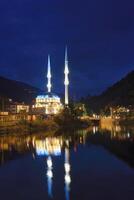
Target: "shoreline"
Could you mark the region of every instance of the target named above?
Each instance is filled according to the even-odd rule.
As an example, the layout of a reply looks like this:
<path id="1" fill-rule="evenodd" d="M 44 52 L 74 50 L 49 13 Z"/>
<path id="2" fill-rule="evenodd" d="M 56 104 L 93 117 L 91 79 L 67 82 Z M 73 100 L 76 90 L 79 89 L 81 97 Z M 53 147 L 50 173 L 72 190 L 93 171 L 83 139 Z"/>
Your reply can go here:
<path id="1" fill-rule="evenodd" d="M 42 132 L 55 131 L 62 130 L 67 131 L 71 131 L 75 130 L 88 128 L 91 124 L 87 123 L 86 121 L 78 120 L 74 120 L 70 123 L 67 122 L 69 121 L 65 121 L 60 124 L 54 120 L 53 119 L 50 119 L 46 120 L 38 120 L 30 122 L 25 120 L 18 122 L 13 125 L 5 126 L 7 125 L 1 126 L 0 127 L 0 135 L 7 134 L 14 134 L 14 133 L 19 135 L 27 134 L 31 134 L 37 132 L 44 131 Z"/>
<path id="2" fill-rule="evenodd" d="M 73 119 L 63 119 L 65 120 L 54 118 L 49 118 L 51 119 L 39 120 L 31 121 L 23 120 L 17 121 L 13 124 L 14 123 L 8 123 L 0 124 L 0 135 L 5 134 L 10 134 L 16 133 L 21 135 L 24 134 L 37 132 L 42 131 L 46 132 L 49 131 L 57 131 L 63 129 L 61 130 L 70 131 L 80 129 L 84 129 L 88 128 L 92 126 L 99 126 L 103 129 L 110 129 L 110 127 L 120 126 L 123 127 L 132 127 L 130 128 L 134 130 L 134 121 L 129 119 L 118 120 L 114 120 L 109 118 L 102 118 L 98 124 L 94 123 L 94 122 L 89 120 Z"/>

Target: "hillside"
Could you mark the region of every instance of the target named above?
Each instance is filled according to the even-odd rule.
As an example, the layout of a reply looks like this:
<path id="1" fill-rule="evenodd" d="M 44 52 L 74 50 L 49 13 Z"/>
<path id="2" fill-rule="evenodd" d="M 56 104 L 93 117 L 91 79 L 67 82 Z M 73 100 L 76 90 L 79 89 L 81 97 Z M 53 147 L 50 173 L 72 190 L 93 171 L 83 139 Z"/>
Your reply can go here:
<path id="1" fill-rule="evenodd" d="M 125 77 L 112 86 L 110 87 L 100 95 L 98 96 L 91 97 L 87 98 L 84 99 L 84 101 L 88 107 L 95 111 L 99 111 L 107 106 L 112 106 L 121 105 L 123 106 L 134 105 L 134 71 L 133 71 L 130 73 Z"/>
<path id="2" fill-rule="evenodd" d="M 15 101 L 20 102 L 31 103 L 32 101 L 37 95 L 38 94 L 42 92 L 40 89 L 34 87 L 24 83 L 17 81 L 8 79 L 0 76 L 0 96 L 4 96 L 12 99 Z"/>

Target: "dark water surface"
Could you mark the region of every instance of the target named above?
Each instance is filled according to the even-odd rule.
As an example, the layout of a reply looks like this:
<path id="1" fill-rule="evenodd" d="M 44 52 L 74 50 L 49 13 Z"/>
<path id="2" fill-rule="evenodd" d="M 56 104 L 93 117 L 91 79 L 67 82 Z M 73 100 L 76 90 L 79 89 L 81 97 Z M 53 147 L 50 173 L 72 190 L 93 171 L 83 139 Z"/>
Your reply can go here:
<path id="1" fill-rule="evenodd" d="M 111 131 L 105 131 L 99 130 L 94 126 L 92 130 L 78 131 L 74 133 L 58 134 L 46 137 L 45 134 L 38 134 L 30 136 L 4 136 L 0 138 L 0 157 L 1 161 L 0 172 L 0 199 L 5 200 L 68 200 L 134 200 L 134 135 L 132 132 L 117 130 L 113 132 Z"/>

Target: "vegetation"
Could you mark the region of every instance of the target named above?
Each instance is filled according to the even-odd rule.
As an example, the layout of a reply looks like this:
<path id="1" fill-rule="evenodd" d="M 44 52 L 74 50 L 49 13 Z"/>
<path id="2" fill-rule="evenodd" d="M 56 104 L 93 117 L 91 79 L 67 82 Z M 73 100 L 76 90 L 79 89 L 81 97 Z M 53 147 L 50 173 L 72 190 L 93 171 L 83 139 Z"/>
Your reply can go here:
<path id="1" fill-rule="evenodd" d="M 84 128 L 88 127 L 90 125 L 89 121 L 83 120 L 80 119 L 80 116 L 83 116 L 81 109 L 79 111 L 78 105 L 76 108 L 75 104 L 71 104 L 69 107 L 65 107 L 60 114 L 56 115 L 57 116 L 52 116 L 48 118 L 43 119 L 45 118 L 40 117 L 34 121 L 28 121 L 24 119 L 22 119 L 18 122 L 15 124 L 11 126 L 6 126 L 2 128 L 1 127 L 2 132 L 18 133 L 20 134 L 37 132 L 42 131 L 56 131 L 60 129 L 68 130 L 72 130 Z"/>
<path id="2" fill-rule="evenodd" d="M 108 112 L 108 108 L 115 106 L 126 106 L 126 107 L 130 105 L 134 106 L 134 71 L 133 71 L 130 73 L 124 78 L 112 86 L 110 87 L 100 95 L 91 97 L 91 96 L 84 98 L 81 99 L 81 102 L 85 104 L 87 109 L 88 113 L 92 112 L 92 110 L 97 113 L 100 113 L 101 110 Z"/>
<path id="3" fill-rule="evenodd" d="M 81 128 L 88 127 L 90 125 L 88 121 L 84 120 L 86 121 L 80 119 L 80 117 L 82 114 L 79 109 L 78 109 L 73 105 L 75 104 L 72 104 L 68 107 L 64 108 L 64 110 L 58 115 L 54 118 L 54 120 L 58 125 L 60 128 L 71 129 Z"/>
<path id="4" fill-rule="evenodd" d="M 38 119 L 37 120 L 30 122 L 32 121 L 21 120 L 17 125 L 21 131 L 22 128 L 22 130 L 26 130 L 26 132 L 29 132 L 42 131 L 57 130 L 58 129 L 58 125 L 53 121 L 55 120 L 49 119 L 44 120 Z"/>

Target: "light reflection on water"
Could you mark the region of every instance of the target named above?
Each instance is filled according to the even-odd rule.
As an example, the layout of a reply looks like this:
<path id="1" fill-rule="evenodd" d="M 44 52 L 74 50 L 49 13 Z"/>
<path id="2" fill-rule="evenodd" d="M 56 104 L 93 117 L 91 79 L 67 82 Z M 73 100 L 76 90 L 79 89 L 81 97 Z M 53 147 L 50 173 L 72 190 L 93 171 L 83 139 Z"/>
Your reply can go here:
<path id="1" fill-rule="evenodd" d="M 36 139 L 36 141 L 35 138 L 34 139 L 35 141 L 33 141 L 34 146 L 34 147 L 36 150 L 37 155 L 50 155 L 59 156 L 61 155 L 62 139 L 62 138 L 51 137 L 47 137 L 47 138 L 44 139 L 46 140 Z"/>
<path id="2" fill-rule="evenodd" d="M 45 158 L 46 166 L 45 172 L 46 178 L 47 188 L 47 192 L 50 199 L 54 199 L 55 195 L 54 191 L 55 179 L 54 180 L 55 174 L 55 166 L 53 161 L 59 157 L 64 156 L 64 161 L 63 165 L 64 169 L 64 196 L 66 200 L 70 200 L 71 189 L 73 182 L 71 177 L 73 166 L 70 160 L 71 148 L 76 153 L 79 147 L 91 143 L 97 145 L 101 145 L 111 152 L 119 158 L 130 164 L 134 168 L 134 163 L 131 161 L 134 159 L 133 152 L 129 152 L 130 146 L 134 145 L 134 132 L 130 129 L 123 128 L 119 126 L 110 127 L 106 126 L 103 130 L 97 126 L 93 126 L 88 129 L 84 130 L 80 130 L 70 134 L 68 133 L 63 134 L 57 133 L 52 136 L 45 136 L 45 134 L 39 134 L 35 135 L 25 136 L 18 137 L 17 135 L 11 136 L 4 136 L 0 137 L 0 154 L 1 164 L 10 160 L 16 159 L 22 155 L 25 155 L 25 153 L 31 153 L 33 159 L 41 158 Z M 120 146 L 119 152 L 118 150 L 117 146 Z M 124 159 L 124 155 L 126 156 Z"/>
<path id="3" fill-rule="evenodd" d="M 71 167 L 69 161 L 69 142 L 67 139 L 66 141 L 65 156 L 65 161 L 64 165 L 65 171 L 65 194 L 66 200 L 67 200 L 71 199 L 69 197 L 70 188 L 71 178 L 70 171 Z"/>
<path id="4" fill-rule="evenodd" d="M 61 156 L 62 152 L 62 149 L 66 148 L 70 149 L 70 144 L 72 149 L 72 146 L 75 152 L 76 152 L 79 145 L 80 144 L 85 145 L 87 141 L 88 140 L 92 140 L 90 141 L 91 143 L 93 138 L 97 139 L 101 136 L 102 139 L 106 138 L 110 141 L 125 141 L 133 143 L 134 139 L 134 129 L 130 128 L 122 127 L 118 125 L 114 126 L 107 126 L 105 124 L 105 127 L 101 128 L 97 126 L 90 127 L 89 129 L 83 130 L 79 130 L 73 133 L 66 133 L 64 134 L 60 132 L 57 136 L 57 134 L 53 133 L 53 136 L 46 137 L 45 134 L 29 135 L 21 136 L 13 135 L 9 135 L 1 136 L 0 139 L 0 158 L 1 164 L 5 162 L 11 156 L 9 155 L 20 155 L 25 153 L 26 152 L 32 152 L 32 155 L 34 159 L 36 154 L 36 156 L 39 156 L 49 156 L 48 157 L 52 155 L 55 156 Z"/>
<path id="5" fill-rule="evenodd" d="M 47 159 L 47 174 L 46 172 L 47 179 L 48 191 L 48 195 L 52 198 L 53 197 L 52 190 L 52 183 L 53 179 L 52 181 L 53 177 L 52 164 L 52 158 L 49 156 Z"/>
<path id="6" fill-rule="evenodd" d="M 53 172 L 54 168 L 53 164 L 53 160 L 52 156 L 61 156 L 63 147 L 64 145 L 64 151 L 63 149 L 64 157 L 64 173 L 65 191 L 65 199 L 68 200 L 70 199 L 70 188 L 71 180 L 70 169 L 71 171 L 70 159 L 69 141 L 68 139 L 64 140 L 63 141 L 62 137 L 46 137 L 46 138 L 42 140 L 33 138 L 32 144 L 36 151 L 36 156 L 45 156 L 48 158 L 46 159 L 47 165 L 47 170 L 46 175 L 47 179 L 48 195 L 51 198 L 53 198 L 53 191 L 52 187 L 53 183 L 53 176 L 54 176 Z"/>

